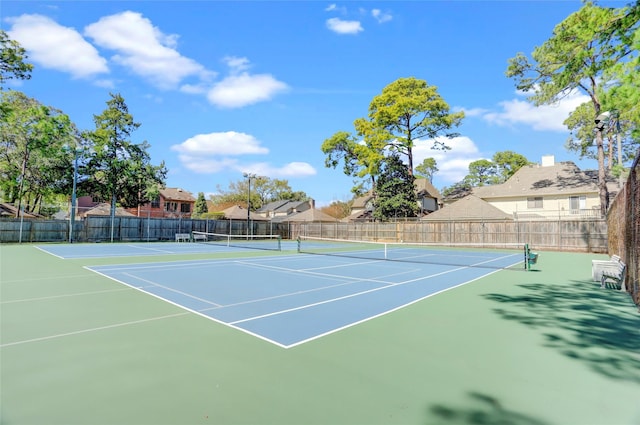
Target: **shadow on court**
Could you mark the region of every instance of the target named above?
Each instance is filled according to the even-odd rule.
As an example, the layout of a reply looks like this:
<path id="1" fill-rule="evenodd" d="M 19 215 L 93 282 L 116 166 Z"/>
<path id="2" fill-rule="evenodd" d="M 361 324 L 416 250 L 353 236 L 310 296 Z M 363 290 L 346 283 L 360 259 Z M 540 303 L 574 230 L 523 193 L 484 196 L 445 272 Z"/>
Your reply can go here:
<path id="1" fill-rule="evenodd" d="M 542 421 L 530 416 L 505 408 L 500 401 L 489 395 L 477 392 L 467 392 L 468 405 L 464 407 L 437 404 L 429 407 L 427 414 L 428 420 L 424 423 L 431 424 L 434 417 L 438 419 L 438 423 L 445 424 L 492 425 L 548 425 L 548 422 Z"/>
<path id="2" fill-rule="evenodd" d="M 610 290 L 600 289 L 599 284 L 594 282 L 573 280 L 568 283 L 555 285 L 534 283 L 517 285 L 518 295 L 495 294 L 484 294 L 485 298 L 498 304 L 493 311 L 505 320 L 515 321 L 541 332 L 545 339 L 545 347 L 551 348 L 570 358 L 583 363 L 593 370 L 609 378 L 640 384 L 640 314 L 635 310 L 628 294 Z"/>

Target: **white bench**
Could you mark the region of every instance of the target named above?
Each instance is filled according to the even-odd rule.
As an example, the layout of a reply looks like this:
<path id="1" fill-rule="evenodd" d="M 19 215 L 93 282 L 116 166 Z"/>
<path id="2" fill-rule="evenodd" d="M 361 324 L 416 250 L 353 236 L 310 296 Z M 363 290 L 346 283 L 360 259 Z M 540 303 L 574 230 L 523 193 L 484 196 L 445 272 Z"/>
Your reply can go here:
<path id="1" fill-rule="evenodd" d="M 624 283 L 626 272 L 626 265 L 623 261 L 618 261 L 615 269 L 607 269 L 602 271 L 601 282 L 601 288 L 605 288 L 608 281 L 613 281 L 615 284 L 620 286 L 620 290 L 625 291 L 625 281 Z"/>
<path id="2" fill-rule="evenodd" d="M 207 240 L 207 236 L 204 234 L 200 234 L 194 233 L 192 238 L 194 242 L 197 241 L 202 241 L 206 242 Z"/>
<path id="3" fill-rule="evenodd" d="M 176 233 L 175 236 L 175 241 L 178 242 L 190 242 L 191 239 L 190 234 L 191 233 Z"/>
<path id="4" fill-rule="evenodd" d="M 609 260 L 592 260 L 592 280 L 596 282 L 601 282 L 602 274 L 604 270 L 614 271 L 618 269 L 618 264 L 621 260 L 618 255 L 612 255 Z"/>

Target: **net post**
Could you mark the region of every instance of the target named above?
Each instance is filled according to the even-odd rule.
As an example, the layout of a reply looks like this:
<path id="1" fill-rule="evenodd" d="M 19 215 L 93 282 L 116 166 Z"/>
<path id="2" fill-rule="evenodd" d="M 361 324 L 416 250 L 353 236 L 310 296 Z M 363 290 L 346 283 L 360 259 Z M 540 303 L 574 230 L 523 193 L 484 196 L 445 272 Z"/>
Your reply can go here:
<path id="1" fill-rule="evenodd" d="M 299 235 L 296 240 L 297 240 L 297 252 L 300 253 L 301 251 L 301 238 Z"/>
<path id="2" fill-rule="evenodd" d="M 530 270 L 529 261 L 529 248 L 528 244 L 525 244 L 524 249 L 524 266 L 525 270 Z"/>

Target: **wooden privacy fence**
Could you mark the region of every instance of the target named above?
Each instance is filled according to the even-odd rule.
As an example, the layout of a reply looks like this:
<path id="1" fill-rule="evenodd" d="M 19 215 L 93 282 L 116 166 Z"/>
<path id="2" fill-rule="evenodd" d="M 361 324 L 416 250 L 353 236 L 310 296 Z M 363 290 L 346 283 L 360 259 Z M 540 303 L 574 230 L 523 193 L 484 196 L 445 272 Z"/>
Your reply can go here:
<path id="1" fill-rule="evenodd" d="M 247 220 L 216 220 L 151 218 L 137 217 L 115 217 L 112 226 L 111 217 L 90 217 L 74 222 L 73 233 L 73 242 L 130 241 L 174 241 L 176 233 L 188 233 L 195 231 L 242 235 L 247 233 Z M 0 219 L 0 243 L 29 242 L 59 242 L 70 241 L 70 220 L 55 220 L 17 219 Z M 287 224 L 264 221 L 251 221 L 249 225 L 251 234 L 258 235 L 279 234 L 285 238 L 289 238 L 289 229 Z"/>
<path id="2" fill-rule="evenodd" d="M 377 222 L 367 223 L 319 222 L 297 223 L 293 222 L 275 223 L 267 221 L 250 221 L 250 233 L 256 235 L 278 234 L 284 239 L 295 239 L 298 235 L 357 240 L 400 242 L 455 244 L 473 244 L 479 246 L 495 246 L 527 243 L 536 249 L 562 250 L 603 253 L 607 251 L 607 223 L 600 219 L 574 220 L 543 220 L 536 221 L 415 221 L 384 223 Z M 242 235 L 247 233 L 247 220 L 214 220 L 129 217 L 115 217 L 112 227 L 110 217 L 89 217 L 74 224 L 73 237 L 74 242 L 119 241 L 174 241 L 176 233 L 188 233 L 195 231 Z M 0 224 L 0 242 L 63 242 L 69 240 L 69 220 L 39 220 L 1 219 Z"/>
<path id="3" fill-rule="evenodd" d="M 560 250 L 603 253 L 607 252 L 607 225 L 604 219 L 592 219 L 588 220 L 578 220 L 502 221 L 437 221 L 378 223 L 308 223 L 292 224 L 291 231 L 294 238 L 300 235 L 316 237 L 374 241 L 418 243 L 465 244 L 481 247 L 507 247 L 516 244 L 528 244 L 536 249 Z"/>

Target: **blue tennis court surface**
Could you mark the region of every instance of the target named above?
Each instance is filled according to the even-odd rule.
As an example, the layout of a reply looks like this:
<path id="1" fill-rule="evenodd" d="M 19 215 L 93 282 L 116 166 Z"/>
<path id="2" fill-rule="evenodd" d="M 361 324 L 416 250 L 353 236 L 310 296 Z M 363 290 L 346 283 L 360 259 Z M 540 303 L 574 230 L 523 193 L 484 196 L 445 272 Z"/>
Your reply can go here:
<path id="1" fill-rule="evenodd" d="M 119 257 L 144 256 L 172 255 L 187 254 L 199 254 L 228 252 L 247 252 L 246 248 L 204 243 L 174 242 L 148 243 L 139 242 L 141 243 L 123 243 L 63 244 L 41 245 L 35 246 L 39 249 L 57 257 L 64 259 L 98 258 Z M 295 249 L 295 242 L 282 242 L 282 249 Z"/>
<path id="2" fill-rule="evenodd" d="M 497 271 L 480 267 L 443 265 L 346 258 L 307 254 L 287 255 L 218 260 L 182 261 L 128 265 L 95 266 L 88 269 L 205 317 L 258 337 L 282 347 L 289 348 L 393 311 L 435 294 L 472 281 Z M 521 253 L 494 253 L 493 261 L 507 265 L 521 262 Z"/>

